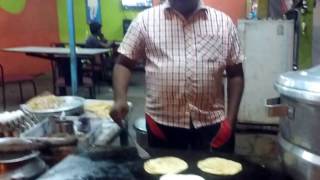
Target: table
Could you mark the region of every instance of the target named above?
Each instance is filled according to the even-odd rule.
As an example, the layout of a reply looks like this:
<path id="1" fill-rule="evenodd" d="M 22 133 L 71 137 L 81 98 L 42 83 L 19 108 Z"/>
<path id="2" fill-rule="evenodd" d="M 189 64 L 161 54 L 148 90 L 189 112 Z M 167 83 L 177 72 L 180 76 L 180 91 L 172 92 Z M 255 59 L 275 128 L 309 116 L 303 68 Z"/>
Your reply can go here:
<path id="1" fill-rule="evenodd" d="M 37 46 L 21 46 L 23 47 L 18 47 L 6 48 L 0 49 L 0 50 L 8 52 L 20 53 L 24 53 L 29 56 L 37 57 L 47 59 L 53 61 L 57 60 L 66 59 L 70 57 L 70 49 L 68 48 L 59 47 Z M 76 48 L 76 53 L 78 57 L 83 58 L 94 58 L 94 56 L 110 52 L 113 50 L 110 48 L 106 49 L 86 48 Z M 71 76 L 72 82 L 71 84 L 76 86 L 75 89 L 77 89 L 77 78 L 78 80 L 76 69 L 72 68 L 71 72 Z M 53 80 L 53 86 L 54 90 L 56 89 L 55 82 L 56 80 L 55 75 L 55 71 L 53 63 L 51 63 L 52 74 Z"/>
<path id="2" fill-rule="evenodd" d="M 45 58 L 50 58 L 50 59 L 55 56 L 63 57 L 61 56 L 69 57 L 70 52 L 70 48 L 57 47 L 37 46 L 23 46 L 23 47 L 3 48 L 2 51 L 12 52 L 21 53 L 25 53 L 28 55 L 40 57 Z M 82 56 L 88 57 L 105 53 L 112 51 L 112 49 L 107 49 L 87 48 L 76 48 L 76 51 L 77 55 Z"/>

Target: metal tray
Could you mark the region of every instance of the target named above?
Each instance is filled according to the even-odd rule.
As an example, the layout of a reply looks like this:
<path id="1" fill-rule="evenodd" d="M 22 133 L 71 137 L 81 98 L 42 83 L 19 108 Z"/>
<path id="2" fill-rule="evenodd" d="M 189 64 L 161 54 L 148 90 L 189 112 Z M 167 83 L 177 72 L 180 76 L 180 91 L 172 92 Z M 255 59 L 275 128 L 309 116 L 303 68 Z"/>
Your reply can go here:
<path id="1" fill-rule="evenodd" d="M 38 116 L 48 116 L 56 114 L 59 114 L 65 111 L 66 115 L 71 115 L 69 114 L 77 112 L 82 113 L 83 111 L 83 106 L 85 99 L 81 97 L 73 96 L 60 96 L 62 97 L 58 97 L 63 102 L 59 108 L 50 109 L 40 110 L 33 110 L 29 108 L 26 104 L 22 104 L 21 107 L 21 109 L 28 112 Z"/>

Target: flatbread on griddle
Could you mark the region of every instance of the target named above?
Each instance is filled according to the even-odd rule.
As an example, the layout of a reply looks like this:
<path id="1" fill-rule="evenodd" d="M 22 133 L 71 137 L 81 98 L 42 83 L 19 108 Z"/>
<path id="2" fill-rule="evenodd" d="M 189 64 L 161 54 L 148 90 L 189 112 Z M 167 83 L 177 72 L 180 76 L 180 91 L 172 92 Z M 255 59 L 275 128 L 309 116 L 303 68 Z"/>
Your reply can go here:
<path id="1" fill-rule="evenodd" d="M 166 157 L 162 157 L 154 159 L 151 159 L 145 162 L 144 165 L 144 170 L 150 174 L 174 174 L 179 173 L 187 169 L 188 168 L 188 164 L 183 160 L 176 157 L 168 156 Z"/>
<path id="2" fill-rule="evenodd" d="M 226 159 L 222 158 L 215 157 L 211 157 L 200 161 L 198 161 L 197 165 L 200 170 L 204 172 L 216 175 L 226 175 L 224 176 L 230 175 L 234 175 L 242 171 L 242 166 L 240 163 Z"/>

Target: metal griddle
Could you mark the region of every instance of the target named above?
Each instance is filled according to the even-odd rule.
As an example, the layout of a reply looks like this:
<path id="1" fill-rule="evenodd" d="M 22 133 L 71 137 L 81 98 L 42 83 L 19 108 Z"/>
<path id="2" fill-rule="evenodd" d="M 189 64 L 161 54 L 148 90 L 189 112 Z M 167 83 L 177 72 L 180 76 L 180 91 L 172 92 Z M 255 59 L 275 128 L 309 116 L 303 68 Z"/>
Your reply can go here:
<path id="1" fill-rule="evenodd" d="M 281 172 L 277 172 L 261 166 L 258 164 L 248 161 L 245 157 L 233 154 L 225 154 L 209 152 L 199 151 L 184 151 L 160 150 L 157 154 L 157 152 L 152 153 L 154 154 L 153 158 L 165 156 L 175 156 L 180 158 L 184 160 L 189 164 L 189 168 L 185 171 L 180 174 L 194 174 L 202 176 L 205 180 L 290 180 L 285 174 Z M 197 167 L 197 162 L 204 159 L 210 157 L 220 157 L 235 161 L 241 163 L 243 168 L 241 172 L 236 175 L 232 176 L 218 176 L 203 172 Z M 154 180 L 152 179 L 158 180 L 160 177 L 160 175 L 151 175 L 145 172 L 143 168 L 143 162 L 137 166 L 141 168 L 135 172 L 142 174 L 142 176 L 136 179 Z"/>
<path id="2" fill-rule="evenodd" d="M 151 175 L 145 172 L 143 168 L 143 165 L 145 161 L 139 158 L 135 148 L 120 148 L 118 149 L 113 149 L 90 152 L 74 155 L 68 157 L 46 173 L 40 179 L 52 180 L 57 178 L 79 180 L 91 179 L 93 180 L 97 179 L 130 180 L 159 180 L 160 176 Z M 198 174 L 208 180 L 290 180 L 281 172 L 276 172 L 253 163 L 240 156 L 223 154 L 215 154 L 206 152 L 186 151 L 173 151 L 167 150 L 153 156 L 152 158 L 164 156 L 176 156 L 182 158 L 189 164 L 189 169 L 182 173 Z M 225 158 L 240 162 L 243 166 L 243 171 L 237 175 L 233 176 L 216 176 L 201 172 L 196 166 L 197 161 L 211 156 L 216 156 Z"/>

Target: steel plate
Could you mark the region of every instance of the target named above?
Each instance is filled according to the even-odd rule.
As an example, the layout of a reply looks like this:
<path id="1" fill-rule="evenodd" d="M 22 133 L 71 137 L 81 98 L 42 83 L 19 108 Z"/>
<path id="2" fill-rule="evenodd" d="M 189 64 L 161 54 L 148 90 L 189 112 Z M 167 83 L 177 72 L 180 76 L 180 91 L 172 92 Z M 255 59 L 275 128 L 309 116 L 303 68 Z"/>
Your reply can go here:
<path id="1" fill-rule="evenodd" d="M 69 111 L 82 107 L 84 103 L 85 99 L 81 97 L 73 96 L 59 96 L 61 97 L 57 97 L 63 101 L 61 102 L 63 102 L 59 108 L 52 109 L 38 110 L 33 110 L 29 108 L 26 104 L 22 104 L 21 107 L 23 109 L 31 113 L 38 114 L 58 113 L 61 112 L 65 111 Z"/>
<path id="2" fill-rule="evenodd" d="M 4 155 L 0 155 L 0 163 L 4 164 L 15 163 L 26 161 L 33 158 L 34 158 L 40 155 L 39 151 L 29 151 L 27 152 L 11 153 L 7 153 Z"/>

